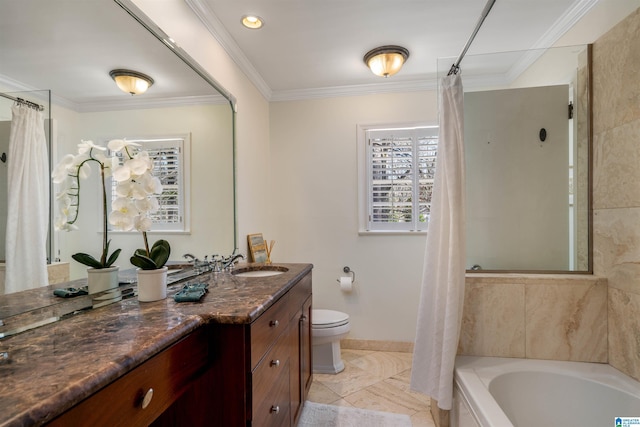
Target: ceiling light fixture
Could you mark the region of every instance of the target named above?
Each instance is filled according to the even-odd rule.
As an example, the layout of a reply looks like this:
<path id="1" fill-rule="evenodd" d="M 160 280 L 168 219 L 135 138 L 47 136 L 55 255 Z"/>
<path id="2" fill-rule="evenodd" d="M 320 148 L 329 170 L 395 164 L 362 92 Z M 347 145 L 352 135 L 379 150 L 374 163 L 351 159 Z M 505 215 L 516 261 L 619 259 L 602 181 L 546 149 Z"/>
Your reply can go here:
<path id="1" fill-rule="evenodd" d="M 375 48 L 366 53 L 363 59 L 365 63 L 371 70 L 374 74 L 385 78 L 393 75 L 398 72 L 409 57 L 409 51 L 404 47 L 393 45 L 387 45 Z"/>
<path id="2" fill-rule="evenodd" d="M 153 85 L 154 81 L 152 78 L 139 72 L 123 69 L 111 70 L 109 74 L 123 92 L 133 95 L 138 95 L 144 93 L 149 87 Z"/>
<path id="3" fill-rule="evenodd" d="M 244 16 L 243 16 L 241 21 L 243 26 L 250 29 L 258 29 L 262 27 L 264 23 L 262 19 L 258 16 L 254 15 L 246 15 Z"/>

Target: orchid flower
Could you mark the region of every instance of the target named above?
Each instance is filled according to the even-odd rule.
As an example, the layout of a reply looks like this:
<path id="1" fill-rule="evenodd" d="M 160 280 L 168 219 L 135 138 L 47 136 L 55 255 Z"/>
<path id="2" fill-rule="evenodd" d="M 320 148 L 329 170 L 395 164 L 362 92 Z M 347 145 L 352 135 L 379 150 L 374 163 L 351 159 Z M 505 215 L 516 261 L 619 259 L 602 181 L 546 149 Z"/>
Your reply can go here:
<path id="1" fill-rule="evenodd" d="M 111 150 L 122 153 L 123 161 L 121 165 L 113 166 L 112 177 L 117 183 L 115 192 L 118 197 L 113 203 L 109 221 L 114 228 L 125 231 L 129 231 L 133 229 L 142 233 L 145 247 L 135 251 L 131 259 L 131 263 L 142 269 L 157 269 L 163 267 L 168 259 L 170 252 L 169 243 L 165 240 L 159 240 L 150 248 L 148 243 L 147 234 L 151 229 L 153 223 L 150 214 L 158 210 L 160 206 L 157 197 L 163 190 L 160 180 L 152 174 L 153 170 L 153 162 L 147 151 L 137 149 L 140 145 L 124 140 L 111 140 L 108 145 Z"/>
<path id="2" fill-rule="evenodd" d="M 105 180 L 111 173 L 115 164 L 114 158 L 106 155 L 107 148 L 88 141 L 83 140 L 77 147 L 78 153 L 74 155 L 70 154 L 65 155 L 52 171 L 52 181 L 60 186 L 56 198 L 58 205 L 58 213 L 55 220 L 55 229 L 69 231 L 77 229 L 76 223 L 79 213 L 81 180 L 87 179 L 91 174 L 91 163 L 97 163 L 99 167 L 101 180 L 103 213 L 103 236 L 102 253 L 99 260 L 86 253 L 78 253 L 71 255 L 75 260 L 90 267 L 99 269 L 110 267 L 116 260 L 120 252 L 119 248 L 109 255 L 109 244 L 107 222 L 107 211 L 106 188 Z"/>

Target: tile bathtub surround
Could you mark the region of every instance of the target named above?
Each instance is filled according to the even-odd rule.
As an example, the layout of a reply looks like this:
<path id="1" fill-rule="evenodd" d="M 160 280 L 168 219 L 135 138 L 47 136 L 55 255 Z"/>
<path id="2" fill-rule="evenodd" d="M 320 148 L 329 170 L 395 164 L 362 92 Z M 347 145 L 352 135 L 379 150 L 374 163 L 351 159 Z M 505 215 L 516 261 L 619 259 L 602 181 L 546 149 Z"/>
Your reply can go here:
<path id="1" fill-rule="evenodd" d="M 315 374 L 308 399 L 314 402 L 372 410 L 410 415 L 413 427 L 435 427 L 430 411 L 428 397 L 409 390 L 412 353 L 346 349 L 342 348 L 342 357 L 345 363 L 345 370 L 337 375 L 321 374 Z"/>
<path id="2" fill-rule="evenodd" d="M 608 305 L 608 358 L 611 365 L 636 379 L 640 380 L 640 273 L 640 162 L 640 88 L 637 81 L 640 70 L 640 8 L 597 40 L 593 47 L 593 129 L 594 135 L 593 146 L 594 268 L 594 273 L 607 278 L 609 286 Z"/>
<path id="3" fill-rule="evenodd" d="M 531 275 L 509 274 L 471 274 L 467 276 L 462 329 L 458 352 L 463 355 L 534 358 L 579 361 L 607 362 L 607 324 L 606 319 L 607 297 L 607 280 L 589 275 Z"/>

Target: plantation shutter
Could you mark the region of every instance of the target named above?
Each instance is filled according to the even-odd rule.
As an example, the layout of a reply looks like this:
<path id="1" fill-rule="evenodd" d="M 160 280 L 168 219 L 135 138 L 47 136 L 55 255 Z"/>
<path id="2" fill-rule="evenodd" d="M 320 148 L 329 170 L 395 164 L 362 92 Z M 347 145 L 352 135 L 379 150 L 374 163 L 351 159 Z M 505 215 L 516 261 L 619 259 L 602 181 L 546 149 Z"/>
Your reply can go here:
<path id="1" fill-rule="evenodd" d="M 426 229 L 429 216 L 437 149 L 437 128 L 413 128 L 403 129 L 366 130 L 368 170 L 367 174 L 368 202 L 368 226 L 369 230 L 406 231 L 420 231 Z"/>
<path id="2" fill-rule="evenodd" d="M 184 205 L 183 184 L 183 171 L 182 160 L 184 143 L 184 139 L 176 139 L 172 140 L 164 140 L 160 142 L 156 142 L 152 145 L 144 145 L 154 163 L 153 174 L 160 179 L 163 186 L 163 193 L 157 197 L 161 208 L 151 216 L 154 224 L 153 229 L 160 230 L 180 230 L 184 229 L 183 222 L 184 215 L 183 210 Z"/>
<path id="3" fill-rule="evenodd" d="M 153 175 L 159 178 L 163 188 L 162 194 L 157 196 L 160 207 L 156 212 L 150 215 L 153 222 L 152 231 L 186 231 L 188 227 L 186 217 L 188 219 L 186 198 L 188 181 L 186 178 L 185 163 L 188 156 L 189 146 L 187 136 L 181 137 L 146 138 L 142 139 L 126 138 L 128 141 L 137 143 L 141 145 L 140 149 L 146 150 L 153 161 Z M 112 187 L 111 201 L 115 198 L 115 187 L 117 183 L 113 180 Z"/>

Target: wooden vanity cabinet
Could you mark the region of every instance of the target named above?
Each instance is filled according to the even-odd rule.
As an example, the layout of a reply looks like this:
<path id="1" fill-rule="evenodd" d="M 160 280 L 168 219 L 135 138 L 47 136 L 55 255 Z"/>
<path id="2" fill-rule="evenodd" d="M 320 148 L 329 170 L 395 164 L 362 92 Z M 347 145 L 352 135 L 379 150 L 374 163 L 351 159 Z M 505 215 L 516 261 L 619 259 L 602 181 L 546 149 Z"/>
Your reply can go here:
<path id="1" fill-rule="evenodd" d="M 311 272 L 305 276 L 278 301 L 251 325 L 250 331 L 252 346 L 250 350 L 252 367 L 248 391 L 252 401 L 252 408 L 250 416 L 247 420 L 247 425 L 258 426 L 293 426 L 297 424 L 302 408 L 310 387 L 312 378 L 311 369 L 311 295 L 312 291 Z M 266 323 L 273 329 L 275 324 L 281 324 L 284 315 L 286 325 L 278 332 L 272 331 L 269 344 L 264 345 L 266 334 L 262 329 Z M 254 342 L 261 342 L 261 346 L 253 345 Z"/>
<path id="2" fill-rule="evenodd" d="M 312 288 L 311 273 L 308 273 L 259 317 L 250 324 L 210 324 L 206 326 L 210 349 L 210 368 L 153 426 L 296 426 L 312 380 L 311 314 L 312 302 L 311 296 Z"/>
<path id="3" fill-rule="evenodd" d="M 208 323 L 55 419 L 50 425 L 68 426 L 75 425 L 108 426 L 219 426 L 223 427 L 268 426 L 296 426 L 311 383 L 311 271 L 250 324 L 236 324 Z"/>

